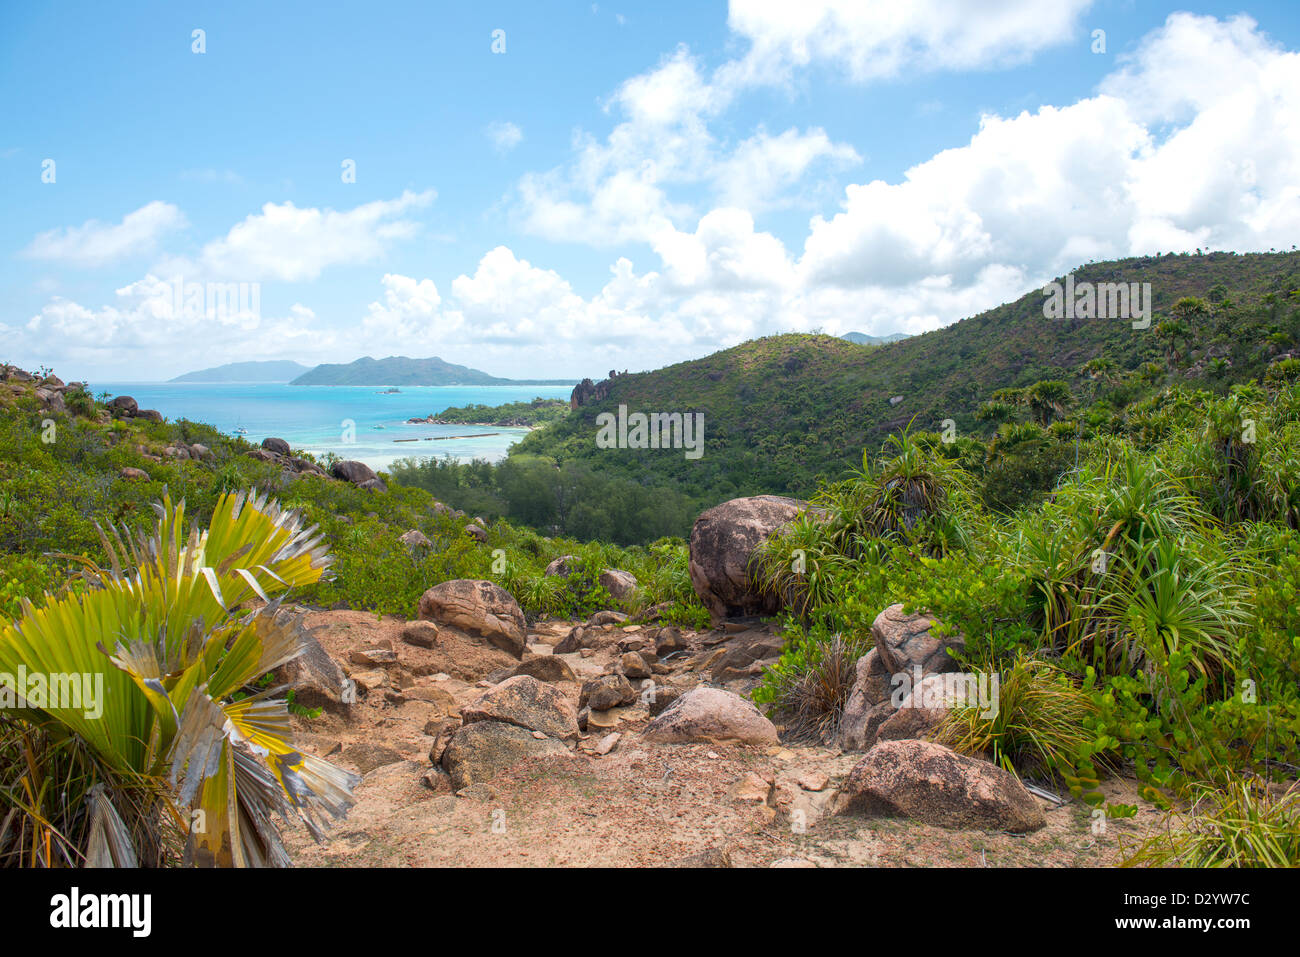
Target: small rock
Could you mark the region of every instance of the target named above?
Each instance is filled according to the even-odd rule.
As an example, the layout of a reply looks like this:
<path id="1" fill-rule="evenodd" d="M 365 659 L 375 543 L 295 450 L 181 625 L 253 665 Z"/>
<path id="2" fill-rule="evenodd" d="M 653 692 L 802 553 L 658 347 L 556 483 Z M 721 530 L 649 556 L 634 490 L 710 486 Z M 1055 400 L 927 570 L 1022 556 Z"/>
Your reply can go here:
<path id="1" fill-rule="evenodd" d="M 421 777 L 421 782 L 428 788 L 436 793 L 449 793 L 451 789 L 451 777 L 443 768 L 435 766 L 425 771 Z"/>
<path id="2" fill-rule="evenodd" d="M 772 779 L 755 772 L 748 772 L 731 789 L 730 796 L 732 800 L 741 803 L 765 804 L 771 792 L 772 786 Z"/>
<path id="3" fill-rule="evenodd" d="M 345 747 L 342 751 L 340 757 L 357 767 L 360 772 L 364 774 L 379 767 L 402 761 L 402 755 L 393 748 L 373 742 L 356 742 Z"/>
<path id="4" fill-rule="evenodd" d="M 676 652 L 688 650 L 688 646 L 682 637 L 680 629 L 670 626 L 661 628 L 655 639 L 655 649 L 657 656 L 661 658 Z"/>
<path id="5" fill-rule="evenodd" d="M 365 666 L 377 666 L 397 663 L 398 659 L 395 651 L 382 648 L 361 648 L 353 650 L 348 659 L 353 663 Z"/>
<path id="6" fill-rule="evenodd" d="M 618 674 L 609 674 L 587 682 L 582 687 L 579 700 L 579 707 L 590 707 L 593 712 L 605 711 L 618 706 L 632 703 L 638 697 L 635 690 L 625 676 Z"/>
<path id="7" fill-rule="evenodd" d="M 334 463 L 331 469 L 331 473 L 334 477 L 359 486 L 369 481 L 378 480 L 375 472 L 363 463 L 351 460 L 345 460 Z"/>
<path id="8" fill-rule="evenodd" d="M 652 673 L 642 656 L 638 652 L 631 651 L 621 655 L 620 666 L 625 676 L 630 679 L 643 679 L 651 677 Z"/>
<path id="9" fill-rule="evenodd" d="M 464 726 L 453 735 L 441 757 L 441 763 L 451 776 L 453 787 L 458 793 L 468 785 L 489 779 L 497 774 L 526 760 L 539 757 L 571 757 L 569 750 L 562 742 L 552 737 L 534 738 L 531 732 L 515 725 L 497 721 L 478 721 Z"/>
<path id="10" fill-rule="evenodd" d="M 129 396 L 121 395 L 113 398 L 107 403 L 107 407 L 115 416 L 131 417 L 135 415 L 138 409 L 138 405 L 135 399 Z"/>
<path id="11" fill-rule="evenodd" d="M 388 678 L 384 671 L 375 669 L 356 673 L 351 676 L 355 683 L 368 691 L 372 691 L 383 686 Z"/>
<path id="12" fill-rule="evenodd" d="M 412 645 L 425 648 L 433 648 L 437 642 L 439 633 L 438 628 L 432 621 L 414 621 L 406 623 L 400 635 L 403 641 Z"/>
<path id="13" fill-rule="evenodd" d="M 415 550 L 421 550 L 430 548 L 433 544 L 421 531 L 413 529 L 408 531 L 401 536 L 399 540 L 410 549 Z"/>
<path id="14" fill-rule="evenodd" d="M 622 570 L 614 569 L 606 569 L 600 575 L 598 581 L 609 593 L 614 600 L 620 601 L 629 597 L 634 593 L 637 587 L 637 579 L 632 574 Z"/>
<path id="15" fill-rule="evenodd" d="M 819 770 L 809 770 L 804 772 L 799 775 L 796 781 L 799 787 L 806 791 L 815 792 L 819 792 L 825 789 L 829 783 L 829 777 L 823 772 Z"/>
<path id="16" fill-rule="evenodd" d="M 511 677 L 519 675 L 528 675 L 542 681 L 552 683 L 564 681 L 577 681 L 576 676 L 568 664 L 563 660 L 552 655 L 541 655 L 524 661 L 510 669 L 506 677 Z"/>
<path id="17" fill-rule="evenodd" d="M 461 709 L 461 715 L 466 724 L 483 721 L 506 722 L 541 734 L 563 739 L 576 738 L 579 732 L 576 711 L 568 698 L 554 687 L 527 675 L 520 675 L 508 679 L 483 694 L 472 703 Z"/>
<path id="18" fill-rule="evenodd" d="M 683 743 L 699 741 L 733 741 L 746 744 L 769 745 L 778 743 L 778 736 L 774 725 L 756 709 L 752 703 L 731 692 L 715 688 L 697 687 L 679 698 L 645 727 L 644 738 L 663 743 Z"/>
<path id="19" fill-rule="evenodd" d="M 454 627 L 482 638 L 520 659 L 526 647 L 527 629 L 523 613 L 512 595 L 494 583 L 484 580 L 457 579 L 440 583 L 424 592 L 419 601 L 418 617 Z"/>
<path id="20" fill-rule="evenodd" d="M 1046 821 L 1038 801 L 1015 776 L 992 763 L 956 753 L 947 747 L 923 740 L 896 740 L 876 744 L 851 771 L 836 800 L 835 813 L 907 817 L 930 824 L 955 828 L 979 828 L 1024 833 L 1043 827 Z"/>

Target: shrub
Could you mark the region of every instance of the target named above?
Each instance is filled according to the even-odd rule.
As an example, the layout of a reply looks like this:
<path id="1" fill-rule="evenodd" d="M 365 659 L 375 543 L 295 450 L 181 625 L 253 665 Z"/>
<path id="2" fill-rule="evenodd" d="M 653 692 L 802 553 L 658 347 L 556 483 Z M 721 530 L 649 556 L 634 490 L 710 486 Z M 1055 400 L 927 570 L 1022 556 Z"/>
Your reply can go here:
<path id="1" fill-rule="evenodd" d="M 1232 780 L 1217 788 L 1201 787 L 1185 821 L 1179 822 L 1172 812 L 1166 819 L 1166 830 L 1144 841 L 1127 854 L 1121 866 L 1208 868 L 1213 867 L 1247 867 L 1292 868 L 1300 866 L 1300 786 L 1294 786 L 1281 796 L 1273 796 L 1258 780 Z"/>
<path id="2" fill-rule="evenodd" d="M 1022 657 L 997 674 L 996 708 L 985 708 L 973 702 L 954 708 L 935 731 L 935 740 L 960 752 L 985 757 L 1012 773 L 1057 776 L 1072 772 L 1081 758 L 1088 758 L 1106 743 L 1088 730 L 1085 723 L 1098 710 L 1090 697 L 1061 670 L 1043 661 Z M 991 681 L 989 672 L 979 672 L 975 678 L 985 682 Z"/>

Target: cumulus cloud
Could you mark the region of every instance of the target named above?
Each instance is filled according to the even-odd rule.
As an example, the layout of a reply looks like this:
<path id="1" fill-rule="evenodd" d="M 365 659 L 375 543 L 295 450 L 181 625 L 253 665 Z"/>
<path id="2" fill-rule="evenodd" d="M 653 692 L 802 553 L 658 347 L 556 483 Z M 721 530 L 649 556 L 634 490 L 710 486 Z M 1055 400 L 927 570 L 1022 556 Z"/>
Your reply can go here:
<path id="1" fill-rule="evenodd" d="M 344 211 L 316 207 L 299 208 L 289 201 L 282 204 L 269 203 L 231 228 L 225 236 L 207 243 L 195 259 L 179 258 L 166 261 L 155 270 L 165 275 L 201 276 L 207 279 L 234 279 L 242 281 L 276 280 L 294 282 L 316 279 L 327 267 L 375 261 L 384 255 L 396 241 L 413 238 L 420 226 L 406 214 L 431 205 L 436 195 L 433 189 L 418 193 L 407 191 L 395 199 L 369 202 Z"/>
<path id="2" fill-rule="evenodd" d="M 775 196 L 806 183 L 815 161 L 851 165 L 858 155 L 818 128 L 772 135 L 762 129 L 732 147 L 720 146 L 709 126 L 741 87 L 737 80 L 706 79 L 690 53 L 679 49 L 651 72 L 624 83 L 609 103 L 626 117 L 603 142 L 580 136 L 570 167 L 524 181 L 530 227 L 549 238 L 649 245 L 660 267 L 639 277 L 640 308 L 691 330 L 689 341 L 723 345 L 745 335 L 790 329 L 923 331 L 990 307 L 1089 260 L 1199 248 L 1254 250 L 1290 245 L 1300 225 L 1300 57 L 1269 41 L 1247 16 L 1227 20 L 1176 13 L 1144 39 L 1093 94 L 1072 103 L 1003 116 L 987 113 L 973 137 L 908 169 L 900 179 L 849 183 L 836 211 L 812 216 L 801 250 L 790 250 L 753 220 Z M 857 78 L 868 78 L 824 35 L 835 22 L 855 36 L 877 22 L 832 4 L 814 4 L 792 21 L 784 4 L 740 21 L 758 49 L 798 65 L 816 59 L 845 65 Z M 990 65 L 1052 43 L 1053 30 L 1011 31 L 1028 7 L 1002 4 L 978 37 L 953 38 L 941 24 L 914 41 L 949 66 Z M 715 206 L 698 209 L 677 199 L 686 184 L 712 185 Z M 1054 13 L 1068 26 L 1084 5 Z M 899 31 L 922 22 L 904 11 Z M 784 22 L 788 42 L 776 42 Z"/>
<path id="3" fill-rule="evenodd" d="M 204 286 L 204 306 L 196 309 L 185 288 L 151 274 L 116 290 L 113 302 L 93 309 L 61 297 L 55 297 L 23 326 L 12 331 L 17 350 L 34 355 L 48 355 L 51 345 L 58 345 L 66 361 L 94 366 L 110 360 L 124 366 L 165 354 L 169 363 L 181 365 L 240 359 L 283 358 L 317 355 L 337 345 L 334 333 L 319 327 L 314 311 L 299 302 L 292 305 L 284 316 L 263 316 L 260 307 L 260 293 L 245 289 L 242 300 L 236 290 L 232 299 L 221 298 L 219 308 L 212 308 Z M 147 368 L 156 368 L 156 360 L 149 360 Z"/>
<path id="4" fill-rule="evenodd" d="M 129 257 L 152 252 L 161 236 L 186 226 L 186 220 L 179 207 L 162 201 L 154 201 L 126 215 L 120 223 L 112 224 L 89 220 L 80 226 L 56 229 L 38 234 L 24 252 L 29 257 L 76 266 L 93 267 L 118 262 Z"/>
<path id="5" fill-rule="evenodd" d="M 853 147 L 833 142 L 824 129 L 789 129 L 773 135 L 763 128 L 738 143 L 718 142 L 708 124 L 731 104 L 735 90 L 707 78 L 700 62 L 681 46 L 650 71 L 625 81 L 605 103 L 606 110 L 623 118 L 603 141 L 582 132 L 575 137 L 573 162 L 547 172 L 526 174 L 517 185 L 523 229 L 549 239 L 605 246 L 631 242 L 650 242 L 701 214 L 691 203 L 670 198 L 670 191 L 702 184 L 718 205 L 737 205 L 756 211 L 788 203 L 790 191 L 818 169 L 840 169 L 861 161 Z"/>

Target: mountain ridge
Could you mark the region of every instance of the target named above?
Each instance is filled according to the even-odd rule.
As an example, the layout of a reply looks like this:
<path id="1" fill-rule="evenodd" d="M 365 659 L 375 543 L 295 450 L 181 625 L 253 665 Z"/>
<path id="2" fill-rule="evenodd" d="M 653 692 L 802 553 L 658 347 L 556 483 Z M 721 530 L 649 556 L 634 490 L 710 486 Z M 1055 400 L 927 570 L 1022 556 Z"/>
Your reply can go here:
<path id="1" fill-rule="evenodd" d="M 289 385 L 422 386 L 512 385 L 571 385 L 576 383 L 576 379 L 515 379 L 496 377 L 476 369 L 448 362 L 438 357 L 414 358 L 403 356 L 389 356 L 381 359 L 365 356 L 348 363 L 321 364 L 293 379 Z"/>
<path id="2" fill-rule="evenodd" d="M 168 380 L 172 383 L 276 383 L 287 382 L 307 372 L 312 368 L 292 360 L 263 360 L 235 362 L 186 373 Z"/>

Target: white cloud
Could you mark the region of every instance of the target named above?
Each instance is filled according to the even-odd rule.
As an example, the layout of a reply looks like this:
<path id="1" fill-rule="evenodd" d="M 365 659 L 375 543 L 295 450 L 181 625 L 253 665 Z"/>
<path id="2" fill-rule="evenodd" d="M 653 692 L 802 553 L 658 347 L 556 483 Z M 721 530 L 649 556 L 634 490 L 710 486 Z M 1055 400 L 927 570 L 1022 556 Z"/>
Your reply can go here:
<path id="1" fill-rule="evenodd" d="M 251 281 L 276 280 L 295 282 L 316 279 L 327 267 L 376 261 L 383 256 L 394 242 L 413 237 L 420 226 L 405 215 L 432 203 L 436 194 L 432 189 L 419 193 L 407 191 L 396 199 L 369 202 L 345 211 L 269 203 L 230 229 L 226 236 L 206 244 L 194 261 L 184 258 L 168 260 L 154 268 L 163 275 Z"/>
<path id="2" fill-rule="evenodd" d="M 385 289 L 384 300 L 371 303 L 362 324 L 363 338 L 370 342 L 392 342 L 427 341 L 432 338 L 456 332 L 459 323 L 454 317 L 444 318 L 439 310 L 442 300 L 434 282 L 428 279 L 418 280 L 395 274 L 385 274 L 381 280 Z"/>
<path id="3" fill-rule="evenodd" d="M 188 308 L 184 288 L 178 291 L 172 284 L 151 274 L 116 290 L 114 301 L 95 310 L 61 297 L 55 297 L 21 328 L 12 330 L 18 351 L 31 355 L 48 356 L 57 345 L 63 362 L 94 366 L 109 364 L 152 371 L 157 368 L 157 357 L 165 355 L 168 365 L 198 367 L 222 361 L 265 358 L 296 358 L 324 353 L 336 345 L 336 335 L 318 325 L 314 311 L 296 302 L 284 316 L 262 316 L 258 301 L 247 295 L 242 303 L 251 308 L 207 311 Z"/>
<path id="4" fill-rule="evenodd" d="M 774 136 L 761 127 L 750 137 L 735 144 L 717 142 L 707 124 L 731 104 L 734 90 L 706 79 L 698 61 L 682 46 L 652 70 L 625 81 L 606 104 L 606 110 L 624 116 L 603 142 L 587 134 L 576 135 L 574 160 L 567 166 L 522 177 L 518 185 L 523 229 L 552 240 L 605 245 L 632 242 L 654 243 L 656 238 L 700 214 L 691 204 L 669 198 L 669 190 L 700 185 L 707 187 L 716 205 L 737 205 L 755 211 L 788 204 L 790 190 L 800 186 L 809 173 L 819 167 L 840 168 L 861 161 L 853 147 L 833 142 L 821 127 L 802 131 L 792 128 Z"/>
<path id="5" fill-rule="evenodd" d="M 754 135 L 738 144 L 730 154 L 717 163 L 713 177 L 720 202 L 758 212 L 805 180 L 816 164 L 823 162 L 836 170 L 862 162 L 853 146 L 834 143 L 822 128 L 812 128 L 802 133 L 793 127 L 773 137 L 761 126 Z"/>
<path id="6" fill-rule="evenodd" d="M 64 227 L 39 234 L 24 252 L 29 257 L 79 266 L 102 266 L 134 256 L 151 252 L 163 234 L 185 227 L 186 219 L 177 206 L 161 201 L 153 201 L 125 216 L 120 224 L 109 224 L 90 219 L 79 227 Z"/>
<path id="7" fill-rule="evenodd" d="M 1019 64 L 1041 50 L 1068 42 L 1074 35 L 1081 13 L 1091 5 L 1091 0 L 986 0 L 975 7 L 967 0 L 910 0 L 900 3 L 853 0 L 731 0 L 728 22 L 730 29 L 751 44 L 748 54 L 722 71 L 729 83 L 745 85 L 788 81 L 794 69 L 814 63 L 827 63 L 842 69 L 855 81 L 887 79 L 907 72 L 979 69 Z"/>
<path id="8" fill-rule="evenodd" d="M 486 130 L 487 136 L 497 151 L 504 153 L 514 149 L 523 139 L 523 133 L 519 126 L 511 122 L 505 121 L 490 123 Z"/>

